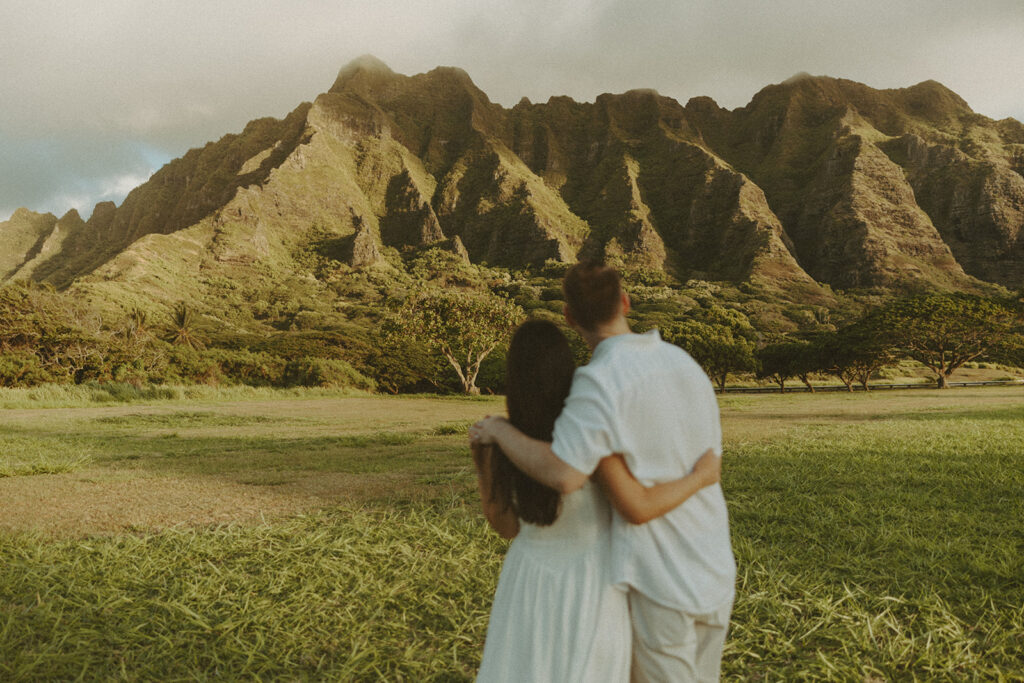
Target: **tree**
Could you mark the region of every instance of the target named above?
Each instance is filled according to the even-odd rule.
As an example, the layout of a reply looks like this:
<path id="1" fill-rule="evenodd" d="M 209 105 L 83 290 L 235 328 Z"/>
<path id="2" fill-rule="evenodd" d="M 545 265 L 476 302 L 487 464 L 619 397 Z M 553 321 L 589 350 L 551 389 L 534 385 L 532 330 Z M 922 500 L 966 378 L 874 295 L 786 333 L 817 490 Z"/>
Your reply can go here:
<path id="1" fill-rule="evenodd" d="M 125 331 L 126 338 L 131 339 L 141 339 L 149 336 L 149 328 L 148 324 L 149 318 L 148 313 L 143 309 L 135 307 L 128 314 L 127 325 Z"/>
<path id="2" fill-rule="evenodd" d="M 757 374 L 759 378 L 770 378 L 780 386 L 780 392 L 785 392 L 785 380 L 798 376 L 813 394 L 814 389 L 809 379 L 809 375 L 817 370 L 817 361 L 813 356 L 817 350 L 810 343 L 798 340 L 786 339 L 765 346 L 757 351 L 756 355 L 759 367 Z"/>
<path id="3" fill-rule="evenodd" d="M 434 352 L 419 340 L 411 340 L 402 334 L 397 325 L 384 324 L 372 337 L 375 347 L 372 353 L 368 354 L 365 360 L 369 375 L 377 381 L 378 389 L 394 394 L 410 391 L 417 392 L 440 390 L 444 388 L 448 364 L 440 355 Z M 396 327 L 389 333 L 388 326 Z"/>
<path id="4" fill-rule="evenodd" d="M 752 372 L 756 370 L 755 349 L 754 343 L 734 334 L 730 327 L 694 321 L 684 321 L 667 326 L 661 331 L 664 339 L 683 348 L 695 359 L 718 386 L 720 390 L 724 390 L 728 375 L 743 372 Z"/>
<path id="5" fill-rule="evenodd" d="M 113 344 L 109 334 L 104 331 L 101 318 L 78 306 L 72 298 L 58 293 L 49 285 L 40 285 L 30 282 L 18 282 L 0 288 L 0 354 L 11 353 L 24 360 L 32 367 L 37 367 L 54 381 L 82 381 L 101 374 Z M 25 381 L 23 375 L 18 381 Z"/>
<path id="6" fill-rule="evenodd" d="M 171 318 L 171 323 L 166 340 L 173 345 L 178 345 L 198 350 L 205 346 L 197 334 L 194 311 L 181 301 L 173 310 Z"/>
<path id="7" fill-rule="evenodd" d="M 887 330 L 888 323 L 882 319 L 876 311 L 863 317 L 854 323 L 819 337 L 819 356 L 821 365 L 828 371 L 836 375 L 847 387 L 851 392 L 854 381 L 859 383 L 865 391 L 869 391 L 869 380 L 879 370 L 894 363 L 897 359 L 896 348 L 892 336 Z"/>
<path id="8" fill-rule="evenodd" d="M 988 359 L 996 362 L 1020 368 L 1024 368 L 1024 333 L 1014 333 L 1009 335 L 992 348 L 985 354 Z"/>
<path id="9" fill-rule="evenodd" d="M 876 314 L 872 314 L 852 324 L 835 331 L 822 334 L 817 341 L 819 363 L 822 369 L 836 376 L 842 381 L 849 391 L 853 391 L 853 383 L 859 383 L 865 391 L 869 391 L 869 380 L 878 370 L 891 364 L 896 360 L 895 349 L 891 335 L 886 334 L 885 325 Z"/>
<path id="10" fill-rule="evenodd" d="M 926 294 L 895 301 L 883 308 L 877 318 L 879 326 L 906 354 L 925 365 L 936 374 L 938 388 L 946 388 L 948 377 L 965 363 L 972 361 L 1007 341 L 1013 331 L 1017 316 L 1012 309 L 1002 303 L 975 295 L 959 294 Z"/>
<path id="11" fill-rule="evenodd" d="M 475 382 L 482 362 L 511 332 L 524 316 L 522 309 L 504 298 L 490 294 L 480 294 L 457 290 L 425 290 L 409 298 L 388 324 L 392 335 L 403 335 L 421 342 L 433 351 L 441 354 L 456 371 L 465 394 L 480 394 Z"/>

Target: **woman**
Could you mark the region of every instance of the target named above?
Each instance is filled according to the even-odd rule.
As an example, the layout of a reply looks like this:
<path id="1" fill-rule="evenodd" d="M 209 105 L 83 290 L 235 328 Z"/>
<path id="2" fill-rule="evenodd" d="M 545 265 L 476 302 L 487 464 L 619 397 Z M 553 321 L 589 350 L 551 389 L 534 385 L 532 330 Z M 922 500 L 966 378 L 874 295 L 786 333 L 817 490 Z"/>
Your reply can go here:
<path id="1" fill-rule="evenodd" d="M 621 456 L 608 456 L 593 475 L 607 497 L 592 482 L 564 497 L 523 474 L 494 446 L 476 446 L 473 451 L 484 514 L 493 528 L 504 538 L 515 538 L 507 552 L 494 601 L 478 681 L 627 681 L 629 677 L 631 634 L 626 595 L 611 584 L 607 572 L 611 517 L 610 501 L 630 523 L 643 523 L 679 505 L 698 490 L 719 480 L 720 459 L 708 450 L 687 477 L 648 488 L 641 485 L 630 474 Z M 507 361 L 507 408 L 510 422 L 532 438 L 550 441 L 556 419 L 569 392 L 575 366 L 566 338 L 552 322 L 534 320 L 523 323 L 512 338 Z"/>

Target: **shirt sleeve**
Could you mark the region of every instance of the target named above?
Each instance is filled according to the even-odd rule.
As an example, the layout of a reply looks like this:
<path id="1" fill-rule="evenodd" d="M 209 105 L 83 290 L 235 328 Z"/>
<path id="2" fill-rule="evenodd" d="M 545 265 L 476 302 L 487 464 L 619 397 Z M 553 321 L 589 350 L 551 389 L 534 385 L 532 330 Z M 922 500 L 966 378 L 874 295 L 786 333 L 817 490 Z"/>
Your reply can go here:
<path id="1" fill-rule="evenodd" d="M 576 372 L 569 396 L 561 413 L 555 422 L 552 449 L 555 455 L 574 468 L 588 475 L 593 473 L 601 459 L 615 452 L 612 435 L 611 411 L 607 401 L 597 382 L 586 373 L 584 367 Z"/>
<path id="2" fill-rule="evenodd" d="M 706 393 L 708 404 L 711 409 L 712 442 L 711 447 L 717 456 L 721 457 L 723 454 L 723 440 L 720 413 L 717 396 L 709 379 L 706 384 L 707 388 Z"/>

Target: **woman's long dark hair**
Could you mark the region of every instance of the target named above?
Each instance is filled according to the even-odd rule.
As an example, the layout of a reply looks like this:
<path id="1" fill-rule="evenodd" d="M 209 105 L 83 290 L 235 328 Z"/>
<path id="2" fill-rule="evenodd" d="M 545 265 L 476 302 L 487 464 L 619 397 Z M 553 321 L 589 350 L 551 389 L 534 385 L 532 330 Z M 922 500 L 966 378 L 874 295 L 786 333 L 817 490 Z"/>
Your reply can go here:
<path id="1" fill-rule="evenodd" d="M 554 423 L 561 411 L 571 386 L 575 363 L 567 339 L 555 324 L 542 320 L 528 320 L 517 329 L 512 338 L 507 358 L 506 405 L 510 422 L 528 436 L 545 441 L 552 441 Z M 511 508 L 521 520 L 537 525 L 551 525 L 558 516 L 561 498 L 557 491 L 534 480 L 519 470 L 496 446 L 492 470 L 492 498 L 506 509 Z"/>

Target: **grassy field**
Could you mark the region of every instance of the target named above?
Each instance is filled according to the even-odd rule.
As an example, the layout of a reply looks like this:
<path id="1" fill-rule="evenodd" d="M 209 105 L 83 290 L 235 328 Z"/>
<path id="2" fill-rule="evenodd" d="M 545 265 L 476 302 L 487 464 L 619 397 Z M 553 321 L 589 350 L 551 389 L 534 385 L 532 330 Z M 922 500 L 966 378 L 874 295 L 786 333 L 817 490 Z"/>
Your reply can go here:
<path id="1" fill-rule="evenodd" d="M 501 409 L 500 399 L 347 396 L 325 392 L 233 392 L 171 390 L 138 396 L 3 393 L 0 427 L 0 680 L 75 679 L 181 680 L 231 678 L 471 680 L 480 656 L 492 596 L 505 546 L 481 521 L 463 433 L 470 420 Z M 738 593 L 723 668 L 729 680 L 1022 680 L 1024 664 L 1024 387 L 846 395 L 726 396 L 721 399 L 727 450 L 723 476 L 739 570 Z"/>

